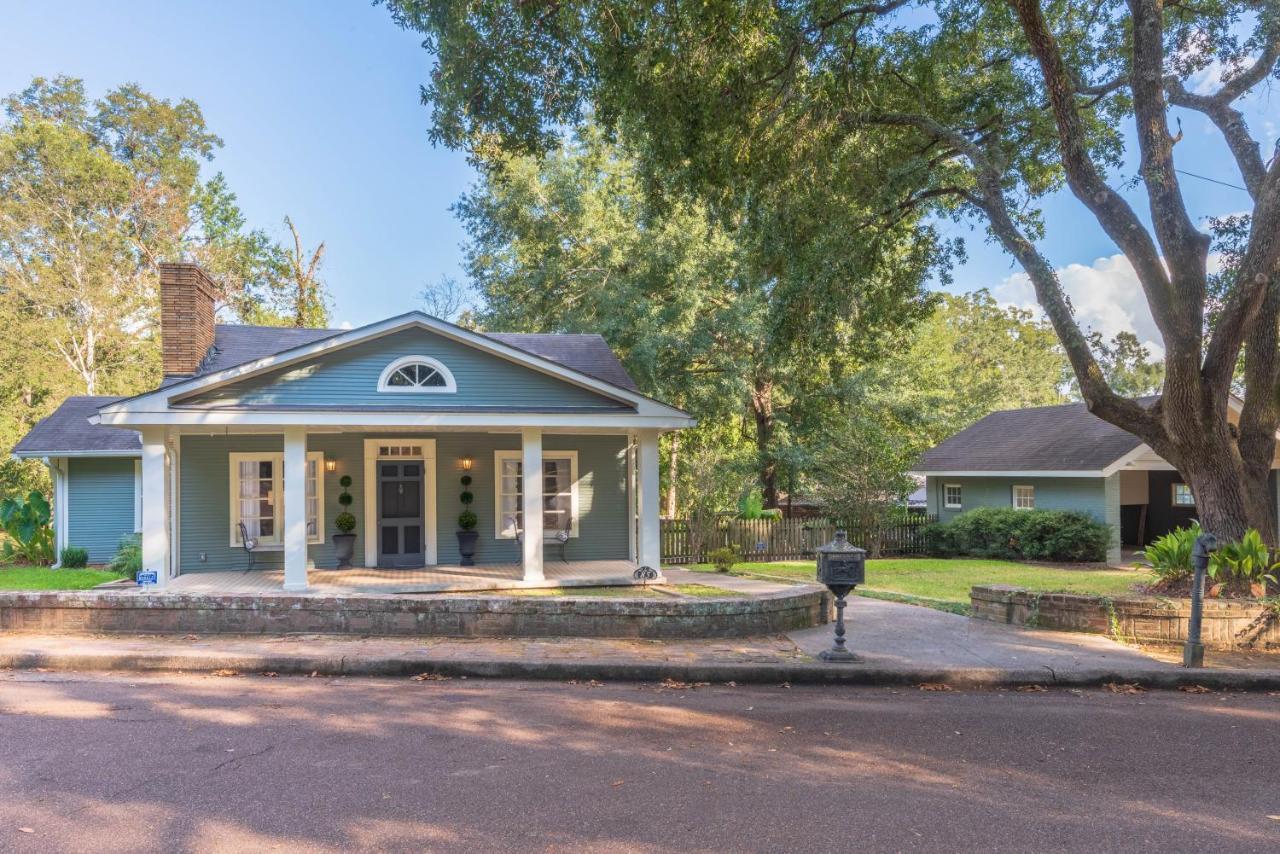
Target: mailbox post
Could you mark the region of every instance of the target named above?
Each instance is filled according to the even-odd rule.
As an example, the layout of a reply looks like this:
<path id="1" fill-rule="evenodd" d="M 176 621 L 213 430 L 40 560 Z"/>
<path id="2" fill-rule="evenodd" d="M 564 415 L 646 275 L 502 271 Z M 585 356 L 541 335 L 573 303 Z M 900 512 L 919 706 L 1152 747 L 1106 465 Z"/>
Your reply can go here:
<path id="1" fill-rule="evenodd" d="M 1194 572 L 1192 594 L 1191 613 L 1188 625 L 1188 633 L 1184 648 L 1184 667 L 1191 668 L 1203 667 L 1204 647 L 1201 641 L 1201 634 L 1205 579 L 1211 553 L 1217 549 L 1217 540 L 1213 534 L 1206 532 L 1197 537 L 1192 551 L 1192 561 Z"/>
<path id="2" fill-rule="evenodd" d="M 834 541 L 817 549 L 817 579 L 835 595 L 836 618 L 834 647 L 820 653 L 819 657 L 824 661 L 841 662 L 857 661 L 857 657 L 846 648 L 844 612 L 846 604 L 846 597 L 857 585 L 865 581 L 865 563 L 866 551 L 849 543 L 844 530 L 836 530 Z"/>

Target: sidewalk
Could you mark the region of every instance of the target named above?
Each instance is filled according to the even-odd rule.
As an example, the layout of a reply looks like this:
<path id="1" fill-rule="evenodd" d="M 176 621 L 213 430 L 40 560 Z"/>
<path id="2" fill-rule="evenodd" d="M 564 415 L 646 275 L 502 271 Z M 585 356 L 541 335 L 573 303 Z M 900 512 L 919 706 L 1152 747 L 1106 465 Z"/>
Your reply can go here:
<path id="1" fill-rule="evenodd" d="M 1028 630 L 983 622 L 909 605 L 854 597 L 849 606 L 849 646 L 861 659 L 853 664 L 827 664 L 815 658 L 831 641 L 830 626 L 770 637 L 701 641 L 653 641 L 609 639 L 354 638 L 317 635 L 265 636 L 95 636 L 10 634 L 0 637 L 0 667 L 69 670 L 172 671 L 391 676 L 433 673 L 445 676 L 656 681 L 668 679 L 690 682 L 888 684 L 946 683 L 958 687 L 1005 687 L 1027 685 L 1091 686 L 1112 682 L 1138 682 L 1154 688 L 1198 684 L 1206 687 L 1280 690 L 1280 656 L 1234 654 L 1222 657 L 1233 666 L 1211 666 L 1194 672 L 1183 669 L 1168 649 L 1154 655 L 1095 636 Z"/>

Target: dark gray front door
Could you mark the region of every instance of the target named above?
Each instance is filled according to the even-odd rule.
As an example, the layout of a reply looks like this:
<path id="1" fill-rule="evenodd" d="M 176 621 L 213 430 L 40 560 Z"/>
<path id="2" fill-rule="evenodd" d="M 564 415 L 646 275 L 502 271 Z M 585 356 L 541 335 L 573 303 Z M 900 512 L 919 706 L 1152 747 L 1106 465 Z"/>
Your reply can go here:
<path id="1" fill-rule="evenodd" d="M 378 563 L 379 567 L 422 567 L 425 563 L 425 552 L 422 495 L 423 473 L 423 461 L 378 461 L 378 522 L 379 540 Z"/>

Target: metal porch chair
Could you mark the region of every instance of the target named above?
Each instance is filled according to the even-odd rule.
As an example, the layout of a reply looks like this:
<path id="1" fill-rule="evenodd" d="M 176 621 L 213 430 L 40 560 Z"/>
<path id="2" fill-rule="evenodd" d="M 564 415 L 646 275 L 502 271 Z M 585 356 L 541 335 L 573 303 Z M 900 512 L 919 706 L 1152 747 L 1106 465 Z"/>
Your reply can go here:
<path id="1" fill-rule="evenodd" d="M 254 566 L 254 551 L 258 544 L 257 538 L 251 538 L 248 534 L 247 528 L 244 522 L 239 522 L 238 525 L 242 547 L 247 554 L 248 562 L 246 573 L 253 570 Z"/>

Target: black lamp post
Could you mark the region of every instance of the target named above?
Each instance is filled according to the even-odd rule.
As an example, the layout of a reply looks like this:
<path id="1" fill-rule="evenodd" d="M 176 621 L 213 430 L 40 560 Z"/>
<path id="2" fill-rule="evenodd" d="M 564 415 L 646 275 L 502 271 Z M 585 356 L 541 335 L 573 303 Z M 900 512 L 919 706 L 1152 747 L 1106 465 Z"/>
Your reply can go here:
<path id="1" fill-rule="evenodd" d="M 849 543 L 844 530 L 837 530 L 833 542 L 817 548 L 817 580 L 829 588 L 835 597 L 836 614 L 835 637 L 833 648 L 820 652 L 819 656 L 823 661 L 840 662 L 852 662 L 859 659 L 846 648 L 844 614 L 846 597 L 857 585 L 865 581 L 865 563 L 866 551 Z"/>
<path id="2" fill-rule="evenodd" d="M 1206 532 L 1198 536 L 1193 547 L 1192 562 L 1194 570 L 1191 609 L 1187 639 L 1184 646 L 1184 668 L 1198 668 L 1203 666 L 1204 654 L 1204 647 L 1201 641 L 1201 633 L 1205 580 L 1209 563 L 1210 555 L 1218 546 L 1215 535 Z"/>

